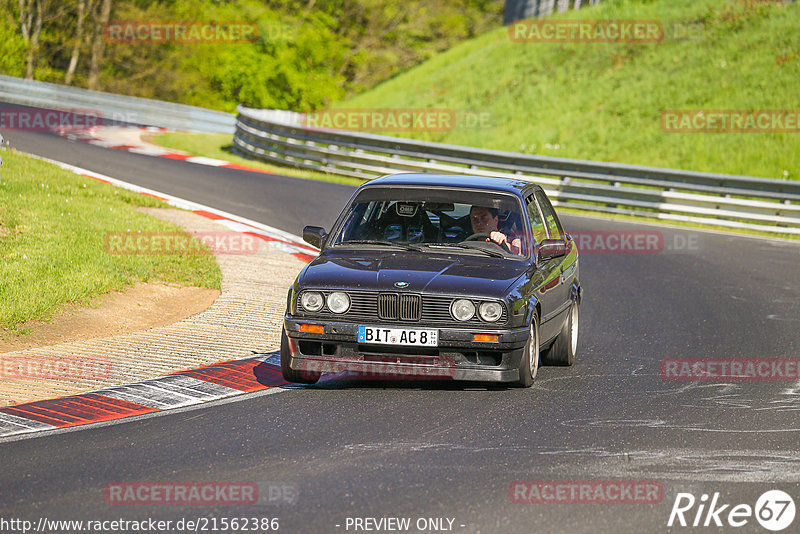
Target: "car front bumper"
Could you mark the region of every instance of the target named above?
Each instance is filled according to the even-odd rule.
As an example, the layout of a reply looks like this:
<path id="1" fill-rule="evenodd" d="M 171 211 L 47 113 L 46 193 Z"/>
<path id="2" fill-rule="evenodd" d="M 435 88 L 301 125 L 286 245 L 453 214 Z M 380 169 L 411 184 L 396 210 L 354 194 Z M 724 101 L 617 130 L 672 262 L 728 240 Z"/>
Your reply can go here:
<path id="1" fill-rule="evenodd" d="M 315 320 L 286 317 L 284 323 L 291 353 L 290 364 L 291 369 L 313 372 L 334 373 L 347 372 L 373 378 L 420 379 L 447 379 L 471 381 L 510 382 L 519 379 L 519 365 L 528 336 L 528 328 L 488 329 L 438 327 L 438 346 L 434 348 L 411 346 L 360 344 L 358 340 L 358 326 L 374 326 L 404 328 L 431 328 L 422 325 L 396 324 L 387 323 L 373 324 Z M 499 336 L 499 342 L 473 342 L 473 334 L 495 334 Z M 323 326 L 324 332 L 320 334 L 300 331 L 300 324 Z"/>

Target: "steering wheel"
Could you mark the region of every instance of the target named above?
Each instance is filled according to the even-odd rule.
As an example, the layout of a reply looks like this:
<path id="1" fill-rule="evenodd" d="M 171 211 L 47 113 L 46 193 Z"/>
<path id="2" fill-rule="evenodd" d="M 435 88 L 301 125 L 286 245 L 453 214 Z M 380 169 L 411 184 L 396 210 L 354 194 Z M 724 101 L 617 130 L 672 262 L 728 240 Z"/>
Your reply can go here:
<path id="1" fill-rule="evenodd" d="M 510 253 L 510 249 L 509 245 L 507 241 L 502 244 L 500 244 L 490 239 L 492 234 L 484 232 L 482 233 L 476 233 L 471 235 L 467 237 L 464 241 L 479 241 L 488 239 L 492 243 L 505 250 Z"/>
<path id="2" fill-rule="evenodd" d="M 490 233 L 484 233 L 476 233 L 469 236 L 462 241 L 475 241 L 487 239 L 490 239 Z"/>

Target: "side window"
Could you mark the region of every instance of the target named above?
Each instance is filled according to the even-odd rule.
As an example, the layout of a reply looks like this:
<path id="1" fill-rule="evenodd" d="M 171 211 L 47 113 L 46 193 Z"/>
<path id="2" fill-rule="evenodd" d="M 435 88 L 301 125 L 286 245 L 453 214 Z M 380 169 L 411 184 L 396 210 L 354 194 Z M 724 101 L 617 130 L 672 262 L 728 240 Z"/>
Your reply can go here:
<path id="1" fill-rule="evenodd" d="M 535 200 L 533 195 L 529 195 L 526 199 L 526 203 L 530 221 L 533 238 L 537 244 L 547 238 L 547 233 Z"/>
<path id="2" fill-rule="evenodd" d="M 563 239 L 564 237 L 563 231 L 560 223 L 551 204 L 545 195 L 540 191 L 536 191 L 536 195 L 543 214 L 550 238 L 553 239 Z"/>

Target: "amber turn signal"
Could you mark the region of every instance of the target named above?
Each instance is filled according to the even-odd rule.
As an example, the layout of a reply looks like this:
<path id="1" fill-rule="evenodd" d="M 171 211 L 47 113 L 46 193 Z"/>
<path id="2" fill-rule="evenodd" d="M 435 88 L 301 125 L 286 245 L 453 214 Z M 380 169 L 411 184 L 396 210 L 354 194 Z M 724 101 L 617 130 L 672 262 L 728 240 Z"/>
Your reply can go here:
<path id="1" fill-rule="evenodd" d="M 300 324 L 300 332 L 311 333 L 315 333 L 320 334 L 324 333 L 324 325 L 304 324 Z"/>
<path id="2" fill-rule="evenodd" d="M 499 335 L 481 334 L 473 334 L 473 342 L 490 342 L 495 343 L 499 342 Z"/>

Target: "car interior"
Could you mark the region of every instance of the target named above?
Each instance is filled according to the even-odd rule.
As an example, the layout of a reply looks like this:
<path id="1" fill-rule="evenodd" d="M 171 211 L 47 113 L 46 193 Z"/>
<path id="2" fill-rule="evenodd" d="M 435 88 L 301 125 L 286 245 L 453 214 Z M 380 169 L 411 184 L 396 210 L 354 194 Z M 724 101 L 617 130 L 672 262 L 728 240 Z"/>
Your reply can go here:
<path id="1" fill-rule="evenodd" d="M 400 243 L 461 243 L 473 234 L 470 218 L 470 204 L 441 202 L 419 201 L 384 201 L 361 204 L 354 207 L 353 214 L 344 233 L 344 240 L 365 240 L 392 241 Z M 521 214 L 506 210 L 498 210 L 498 229 L 507 235 L 524 234 Z"/>

